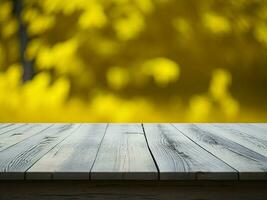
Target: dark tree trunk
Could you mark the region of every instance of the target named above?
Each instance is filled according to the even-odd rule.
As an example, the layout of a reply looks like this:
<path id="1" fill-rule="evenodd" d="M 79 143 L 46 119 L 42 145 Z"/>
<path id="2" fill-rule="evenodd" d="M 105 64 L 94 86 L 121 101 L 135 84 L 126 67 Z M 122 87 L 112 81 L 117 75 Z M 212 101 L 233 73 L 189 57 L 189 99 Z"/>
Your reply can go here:
<path id="1" fill-rule="evenodd" d="M 21 13 L 22 13 L 23 5 L 23 0 L 13 0 L 14 6 L 14 13 L 18 21 L 19 25 L 19 31 L 18 33 L 20 45 L 20 58 L 23 69 L 23 80 L 21 81 L 25 82 L 32 79 L 34 75 L 33 62 L 32 60 L 27 60 L 25 57 L 25 52 L 29 39 L 26 29 L 26 25 L 23 23 Z"/>

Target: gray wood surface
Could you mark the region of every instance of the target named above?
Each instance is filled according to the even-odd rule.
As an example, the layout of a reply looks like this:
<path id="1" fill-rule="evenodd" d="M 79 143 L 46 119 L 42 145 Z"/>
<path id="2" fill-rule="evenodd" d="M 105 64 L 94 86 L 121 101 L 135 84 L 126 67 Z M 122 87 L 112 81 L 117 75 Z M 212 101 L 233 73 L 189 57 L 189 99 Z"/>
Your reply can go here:
<path id="1" fill-rule="evenodd" d="M 15 145 L 0 152 L 0 179 L 24 179 L 24 175 L 25 171 L 29 168 L 52 148 L 72 133 L 80 125 L 68 124 L 56 124 L 42 132 L 31 137 Z"/>
<path id="2" fill-rule="evenodd" d="M 239 129 L 241 131 L 246 133 L 246 134 L 254 136 L 260 138 L 264 140 L 267 140 L 267 126 L 266 124 L 262 124 L 256 123 L 258 124 L 253 124 L 241 123 L 235 124 L 231 123 L 233 124 L 229 124 L 227 125 L 231 125 L 237 129 Z"/>
<path id="3" fill-rule="evenodd" d="M 241 124 L 255 128 L 253 127 L 257 127 L 262 130 L 266 133 L 267 133 L 267 123 L 241 123 Z"/>
<path id="4" fill-rule="evenodd" d="M 215 132 L 221 136 L 225 137 L 248 148 L 264 156 L 267 156 L 267 132 L 265 133 L 261 131 L 258 126 L 254 127 L 255 126 L 251 127 L 245 124 L 234 124 L 230 123 L 231 124 L 207 124 L 206 123 L 205 128 L 209 128 L 210 130 Z"/>
<path id="5" fill-rule="evenodd" d="M 0 135 L 0 152 L 7 148 L 20 142 L 40 132 L 41 132 L 51 126 L 53 126 L 50 124 L 27 124 L 29 125 L 20 126 L 14 129 L 7 131 L 4 133 Z"/>
<path id="6" fill-rule="evenodd" d="M 94 161 L 102 139 L 104 135 L 106 130 L 107 124 L 81 124 L 79 128 L 72 134 L 66 139 L 50 151 L 38 161 L 27 171 L 26 175 L 26 179 L 85 179 L 89 180 L 89 173 Z"/>
<path id="7" fill-rule="evenodd" d="M 173 124 L 178 130 L 200 146 L 204 148 L 208 151 L 234 168 L 239 171 L 239 179 L 243 180 L 252 179 L 257 179 L 257 180 L 261 179 L 266 180 L 267 178 L 267 158 L 264 156 L 238 143 L 219 134 L 216 130 L 208 128 L 205 124 Z"/>
<path id="8" fill-rule="evenodd" d="M 0 135 L 7 133 L 10 131 L 15 130 L 20 127 L 22 127 L 28 124 L 17 123 L 19 124 L 10 124 L 4 125 L 6 124 L 1 124 L 0 131 Z"/>
<path id="9" fill-rule="evenodd" d="M 252 180 L 267 180 L 267 124 L 242 123 L 220 124 L 216 123 L 208 124 L 103 124 L 73 124 L 69 123 L 63 124 L 43 123 L 39 124 L 31 123 L 0 123 L 0 179 L 67 179 L 118 180 L 162 180 Z"/>
<path id="10" fill-rule="evenodd" d="M 170 180 L 174 179 L 179 180 L 183 180 L 206 179 L 237 180 L 238 176 L 237 171 L 230 167 L 226 164 L 193 142 L 185 136 L 170 124 L 144 124 L 144 128 L 148 143 L 152 153 L 159 168 L 161 180 Z"/>
<path id="11" fill-rule="evenodd" d="M 101 145 L 95 162 L 91 171 L 91 179 L 129 179 L 127 180 L 133 179 L 152 180 L 158 178 L 158 173 L 152 157 L 147 146 L 143 130 L 141 124 L 110 124 L 107 129 L 106 133 Z"/>
<path id="12" fill-rule="evenodd" d="M 0 123 L 0 130 L 7 127 L 14 125 L 13 123 Z"/>

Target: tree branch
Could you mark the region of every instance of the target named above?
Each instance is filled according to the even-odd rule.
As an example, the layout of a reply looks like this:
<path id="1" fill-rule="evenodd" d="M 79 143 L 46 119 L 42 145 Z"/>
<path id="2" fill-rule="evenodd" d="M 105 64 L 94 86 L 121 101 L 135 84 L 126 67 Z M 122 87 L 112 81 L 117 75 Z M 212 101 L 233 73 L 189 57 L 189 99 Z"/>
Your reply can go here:
<path id="1" fill-rule="evenodd" d="M 28 34 L 27 36 L 26 26 L 23 22 L 21 15 L 23 8 L 23 0 L 13 0 L 14 9 L 14 13 L 18 21 L 19 25 L 19 32 L 20 52 L 20 58 L 23 69 L 23 80 L 21 81 L 25 82 L 32 79 L 34 75 L 33 62 L 32 60 L 27 60 L 25 57 L 25 53 L 29 39 Z"/>

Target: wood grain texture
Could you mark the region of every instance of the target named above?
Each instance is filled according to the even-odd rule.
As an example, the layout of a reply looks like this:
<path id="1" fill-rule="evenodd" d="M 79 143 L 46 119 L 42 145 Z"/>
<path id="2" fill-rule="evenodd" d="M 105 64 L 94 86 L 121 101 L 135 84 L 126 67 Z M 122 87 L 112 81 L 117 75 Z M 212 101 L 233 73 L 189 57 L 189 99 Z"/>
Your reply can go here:
<path id="1" fill-rule="evenodd" d="M 182 180 L 207 179 L 214 180 L 218 179 L 223 180 L 237 180 L 238 176 L 237 171 L 230 167 L 220 160 L 215 157 L 199 146 L 186 137 L 170 124 L 144 124 L 144 128 L 148 143 L 149 146 L 158 166 L 160 173 L 160 180 Z"/>
<path id="2" fill-rule="evenodd" d="M 249 126 L 255 128 L 253 127 L 257 127 L 262 130 L 267 134 L 267 123 L 240 123 L 243 125 Z"/>
<path id="3" fill-rule="evenodd" d="M 85 179 L 89 180 L 89 173 L 94 161 L 102 139 L 104 135 L 106 130 L 107 124 L 81 124 L 79 128 L 65 140 L 59 144 L 33 165 L 26 173 L 26 179 L 81 179 Z"/>
<path id="4" fill-rule="evenodd" d="M 0 130 L 10 126 L 15 125 L 12 123 L 0 123 Z"/>
<path id="5" fill-rule="evenodd" d="M 267 124 L 258 123 L 204 124 L 143 124 L 117 124 L 53 124 L 11 123 L 5 124 L 1 123 L 0 128 L 0 179 L 89 179 L 124 180 L 157 180 L 159 176 L 161 180 L 183 180 L 187 179 L 194 180 L 198 179 L 218 180 L 235 179 L 238 174 L 240 180 L 267 180 Z M 160 172 L 158 173 L 157 166 Z"/>
<path id="6" fill-rule="evenodd" d="M 91 171 L 91 179 L 133 179 L 152 180 L 158 178 L 158 173 L 152 157 L 147 146 L 145 138 L 141 124 L 110 124 L 108 127 L 105 135 L 101 145 L 95 162 Z"/>
<path id="7" fill-rule="evenodd" d="M 16 144 L 40 132 L 41 132 L 46 129 L 50 126 L 53 126 L 50 124 L 24 124 L 26 125 L 20 126 L 15 129 L 10 130 L 0 135 L 0 152 L 11 146 Z"/>
<path id="8" fill-rule="evenodd" d="M 69 124 L 56 124 L 51 127 L 15 145 L 0 152 L 0 179 L 24 179 L 24 172 L 56 145 L 63 140 L 68 136 L 75 130 L 76 130 L 79 125 Z"/>
<path id="9" fill-rule="evenodd" d="M 227 124 L 205 124 L 205 128 L 210 129 L 210 130 L 215 132 L 221 136 L 222 136 L 242 145 L 266 157 L 267 155 L 267 133 L 261 132 L 261 130 L 257 128 L 259 127 L 251 127 L 245 124 L 235 124 L 229 123 Z"/>
<path id="10" fill-rule="evenodd" d="M 0 135 L 7 133 L 10 131 L 16 130 L 17 128 L 27 125 L 27 124 L 18 123 L 16 124 L 1 124 L 0 131 Z"/>
<path id="11" fill-rule="evenodd" d="M 250 179 L 265 180 L 267 179 L 267 158 L 264 156 L 242 145 L 227 138 L 215 131 L 207 128 L 204 124 L 173 124 L 176 128 L 193 141 L 210 152 L 214 155 L 222 160 L 234 168 L 239 171 L 239 178 L 242 180 Z"/>
<path id="12" fill-rule="evenodd" d="M 267 140 L 267 124 L 259 123 L 252 124 L 246 123 L 239 123 L 235 124 L 231 123 L 233 124 L 229 124 L 227 125 L 232 125 L 237 129 L 238 129 L 243 132 L 244 132 L 249 135 L 252 135 L 256 137 L 260 138 L 264 140 Z"/>

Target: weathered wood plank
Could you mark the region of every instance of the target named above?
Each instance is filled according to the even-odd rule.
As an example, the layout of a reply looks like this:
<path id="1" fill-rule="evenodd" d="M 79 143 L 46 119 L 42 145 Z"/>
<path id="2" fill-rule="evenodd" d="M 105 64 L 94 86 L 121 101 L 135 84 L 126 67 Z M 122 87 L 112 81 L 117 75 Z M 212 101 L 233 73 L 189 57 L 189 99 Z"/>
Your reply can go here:
<path id="1" fill-rule="evenodd" d="M 241 180 L 248 179 L 254 179 L 261 180 L 259 179 L 267 180 L 267 158 L 264 156 L 229 139 L 221 135 L 215 131 L 207 129 L 204 124 L 174 124 L 175 127 L 190 139 L 210 152 L 214 155 L 222 160 L 239 171 L 239 177 Z"/>
<path id="2" fill-rule="evenodd" d="M 101 145 L 95 162 L 91 171 L 91 179 L 133 179 L 152 180 L 158 178 L 158 173 L 152 157 L 149 151 L 142 128 L 141 124 L 110 124 L 108 127 L 105 135 Z"/>
<path id="3" fill-rule="evenodd" d="M 237 171 L 230 167 L 220 160 L 215 157 L 199 146 L 186 137 L 170 124 L 144 124 L 145 134 L 147 138 L 148 144 L 159 168 L 161 180 L 186 180 L 184 179 L 192 180 L 196 179 L 225 180 L 237 180 L 238 176 Z"/>
<path id="4" fill-rule="evenodd" d="M 0 130 L 7 127 L 14 125 L 13 123 L 0 123 Z"/>
<path id="5" fill-rule="evenodd" d="M 88 179 L 89 175 L 94 179 L 157 179 L 157 169 L 148 148 L 141 124 L 111 124 L 101 146 L 100 143 L 105 131 L 105 126 L 94 124 L 23 124 L 0 124 L 0 179 L 23 179 L 25 174 L 28 179 L 52 179 Z M 267 179 L 267 124 L 240 124 L 174 124 L 174 126 L 165 124 L 144 124 L 147 140 L 154 157 L 160 170 L 160 176 L 161 180 L 176 179 L 220 179 L 231 179 L 236 175 L 229 165 L 239 171 L 240 179 Z M 89 170 L 93 166 L 90 175 Z M 98 156 L 94 158 L 98 151 Z"/>
<path id="6" fill-rule="evenodd" d="M 28 124 L 17 123 L 19 124 L 9 124 L 5 126 L 3 126 L 0 130 L 0 135 L 7 133 L 10 131 L 16 130 L 17 128 L 22 127 Z"/>
<path id="7" fill-rule="evenodd" d="M 0 179 L 24 179 L 24 175 L 25 171 L 29 168 L 52 148 L 72 133 L 80 125 L 74 124 L 56 124 L 42 132 L 31 137 L 15 145 L 0 152 Z"/>
<path id="8" fill-rule="evenodd" d="M 265 123 L 257 123 L 253 124 L 243 123 L 239 123 L 235 124 L 233 123 L 230 125 L 232 125 L 243 132 L 245 132 L 247 134 L 252 135 L 256 137 L 260 138 L 264 140 L 267 140 L 267 124 Z"/>
<path id="9" fill-rule="evenodd" d="M 46 129 L 50 126 L 53 126 L 50 124 L 26 124 L 24 125 L 19 127 L 13 130 L 11 130 L 5 133 L 0 135 L 0 152 L 7 148 L 24 140 L 25 139 L 30 137 L 41 132 Z"/>
<path id="10" fill-rule="evenodd" d="M 265 134 L 267 131 L 267 123 L 240 123 L 242 124 L 253 127 L 255 127 L 255 126 L 263 130 L 264 130 Z"/>
<path id="11" fill-rule="evenodd" d="M 82 124 L 75 132 L 62 142 L 59 144 L 33 165 L 26 173 L 26 179 L 85 179 L 89 180 L 89 173 L 94 161 L 102 139 L 105 133 L 106 128 L 108 124 Z"/>
<path id="12" fill-rule="evenodd" d="M 262 133 L 261 132 L 257 127 L 252 127 L 252 129 L 250 129 L 250 127 L 245 124 L 237 124 L 228 123 L 224 124 L 204 124 L 205 128 L 215 132 L 221 136 L 222 136 L 242 145 L 264 156 L 267 156 L 267 132 L 266 134 Z"/>

